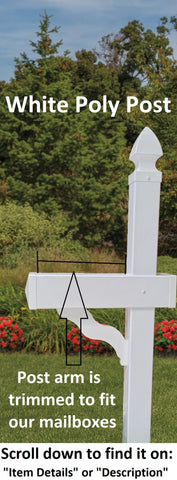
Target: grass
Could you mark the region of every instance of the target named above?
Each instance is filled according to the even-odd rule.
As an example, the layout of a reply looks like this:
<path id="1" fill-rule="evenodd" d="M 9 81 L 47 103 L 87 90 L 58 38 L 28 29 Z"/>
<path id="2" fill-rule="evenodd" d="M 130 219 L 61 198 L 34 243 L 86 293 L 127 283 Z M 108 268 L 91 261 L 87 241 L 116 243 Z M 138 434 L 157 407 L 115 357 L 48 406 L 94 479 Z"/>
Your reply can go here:
<path id="1" fill-rule="evenodd" d="M 122 443 L 123 377 L 123 369 L 115 356 L 94 357 L 84 356 L 82 367 L 66 367 L 64 355 L 42 355 L 18 353 L 8 354 L 0 354 L 1 370 L 1 379 L 0 383 L 1 393 L 1 407 L 0 430 L 1 442 L 37 442 L 41 443 L 52 442 L 106 442 Z M 177 358 L 154 357 L 153 384 L 152 419 L 151 441 L 155 443 L 167 442 L 176 442 L 177 438 L 176 426 L 177 422 L 177 390 L 176 386 L 177 374 Z M 39 418 L 63 419 L 63 415 L 73 415 L 82 420 L 86 418 L 93 419 L 116 418 L 116 428 L 43 428 L 39 428 Z M 57 406 L 9 406 L 9 394 L 16 396 L 21 396 L 23 392 L 27 396 L 63 396 L 63 401 L 74 392 L 74 406 L 65 405 Z M 36 375 L 48 372 L 50 383 L 27 383 L 25 379 L 20 385 L 17 380 L 18 374 L 21 370 L 27 373 Z M 74 374 L 83 374 L 85 383 L 55 383 L 54 379 L 56 374 L 64 375 L 65 373 Z M 9 428 L 9 420 L 12 418 L 18 419 L 35 418 L 32 428 Z M 99 397 L 102 391 L 114 395 L 116 405 L 100 406 Z M 79 400 L 79 394 L 94 398 L 94 405 L 81 406 Z M 90 383 L 89 378 L 90 372 L 100 375 L 101 383 Z M 89 398 L 89 402 L 93 400 Z"/>
<path id="2" fill-rule="evenodd" d="M 170 358 L 162 357 L 155 357 L 154 360 L 153 385 L 152 417 L 151 440 L 152 442 L 175 443 L 177 442 L 177 407 L 176 409 L 177 401 L 177 357 Z"/>
<path id="3" fill-rule="evenodd" d="M 93 251 L 89 250 L 83 259 L 82 256 L 81 260 L 96 262 L 122 262 L 122 265 L 91 265 L 85 264 L 81 265 L 77 264 L 77 269 L 75 264 L 55 264 L 51 263 L 47 264 L 40 264 L 40 272 L 52 272 L 56 271 L 61 272 L 72 272 L 73 270 L 77 270 L 77 272 L 99 273 L 124 273 L 124 256 L 122 259 L 114 253 L 116 252 L 109 252 L 102 250 L 95 250 Z M 33 255 L 29 255 L 26 251 L 21 259 L 19 259 L 18 264 L 15 268 L 0 265 L 0 285 L 6 285 L 10 283 L 13 285 L 25 287 L 25 286 L 29 272 L 36 272 L 36 252 L 34 249 Z M 177 258 L 173 258 L 168 256 L 158 256 L 157 272 L 162 273 L 177 274 Z M 69 260 L 73 259 L 80 260 L 80 258 L 73 254 L 65 257 L 61 255 L 59 251 L 43 252 L 39 252 L 40 256 L 50 260 Z"/>
<path id="4" fill-rule="evenodd" d="M 125 257 L 120 258 L 114 251 L 98 250 L 100 249 L 90 250 L 84 250 L 80 252 L 79 251 L 71 253 L 72 252 L 61 253 L 60 249 L 43 249 L 45 248 L 39 250 L 39 259 L 68 261 L 68 260 L 96 262 L 108 262 L 112 263 L 120 262 L 122 265 L 109 265 L 86 264 L 78 264 L 70 263 L 72 264 L 60 263 L 40 263 L 39 266 L 40 272 L 71 272 L 75 269 L 77 272 L 98 273 L 124 273 L 125 269 Z M 36 256 L 36 251 L 35 249 L 29 253 L 24 251 L 23 255 L 19 256 L 17 265 L 13 268 L 11 266 L 0 264 L 0 285 L 6 285 L 10 283 L 14 285 L 25 286 L 29 272 L 36 272 L 37 267 Z"/>
<path id="5" fill-rule="evenodd" d="M 166 273 L 168 274 L 177 275 L 177 258 L 173 258 L 169 256 L 161 256 L 159 257 L 158 258 L 157 267 L 157 271 L 160 273 Z"/>
<path id="6" fill-rule="evenodd" d="M 88 357 L 84 359 L 83 366 L 75 368 L 65 366 L 65 356 L 49 355 L 19 354 L 3 354 L 0 356 L 1 366 L 1 414 L 0 426 L 1 442 L 15 442 L 19 441 L 28 442 L 91 442 L 95 441 L 102 442 L 109 435 L 111 441 L 121 441 L 122 423 L 122 415 L 120 405 L 122 405 L 122 369 L 117 358 L 113 357 L 105 357 L 100 359 Z M 74 415 L 78 418 L 117 418 L 117 429 L 111 429 L 100 428 L 95 430 L 90 428 L 72 429 L 55 429 L 39 429 L 39 418 L 62 418 L 66 414 Z M 74 406 L 52 406 L 48 407 L 44 406 L 38 407 L 9 406 L 9 402 L 8 398 L 10 394 L 17 395 L 24 393 L 27 395 L 45 395 L 62 396 L 65 398 L 70 395 L 74 392 L 75 399 Z M 45 383 L 39 384 L 31 384 L 24 382 L 18 385 L 17 378 L 19 369 L 29 373 L 38 374 L 47 371 L 50 375 L 50 384 Z M 62 374 L 67 373 L 82 373 L 84 376 L 84 384 L 61 383 L 57 384 L 54 381 L 55 374 Z M 8 425 L 10 418 L 36 418 L 33 429 L 10 429 Z M 108 392 L 116 395 L 116 401 L 117 405 L 109 408 L 99 406 L 99 396 L 102 391 Z M 78 398 L 81 393 L 86 397 L 94 397 L 95 403 L 93 406 L 81 406 Z M 103 369 L 105 375 L 101 376 L 101 382 L 95 384 L 89 382 L 89 372 L 91 371 L 95 374 L 101 374 Z M 115 376 L 110 374 L 110 370 L 116 372 Z"/>

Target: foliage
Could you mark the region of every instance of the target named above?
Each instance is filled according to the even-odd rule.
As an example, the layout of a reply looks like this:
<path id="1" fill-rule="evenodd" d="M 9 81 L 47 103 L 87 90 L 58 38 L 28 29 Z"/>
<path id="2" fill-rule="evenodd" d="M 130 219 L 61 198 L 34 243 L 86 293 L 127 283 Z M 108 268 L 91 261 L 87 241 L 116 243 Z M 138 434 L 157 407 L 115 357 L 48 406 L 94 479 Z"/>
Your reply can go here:
<path id="1" fill-rule="evenodd" d="M 67 217 L 59 213 L 49 219 L 44 212 L 39 213 L 33 210 L 31 206 L 27 204 L 23 206 L 12 202 L 8 202 L 4 205 L 0 205 L 0 219 L 1 223 L 0 240 L 0 254 L 2 265 L 14 268 L 18 263 L 21 258 L 22 263 L 27 254 L 28 257 L 35 255 L 35 250 L 39 250 L 47 252 L 44 256 L 49 255 L 50 250 L 54 251 L 58 251 L 58 256 L 65 258 L 68 255 L 75 255 L 79 258 L 83 258 L 86 253 L 83 247 L 77 241 L 73 242 L 73 234 L 68 224 Z"/>
<path id="2" fill-rule="evenodd" d="M 14 350 L 18 350 L 22 348 L 24 342 L 23 331 L 15 321 L 7 317 L 0 317 L 0 351 L 7 350 L 5 351 Z"/>
<path id="3" fill-rule="evenodd" d="M 177 207 L 176 173 L 177 169 L 176 142 L 176 138 L 175 127 L 177 118 L 176 69 L 176 61 L 173 50 L 170 44 L 170 36 L 172 29 L 176 30 L 176 17 L 167 18 L 162 17 L 155 33 L 150 29 L 145 30 L 144 25 L 136 20 L 129 23 L 116 34 L 107 35 L 100 40 L 97 55 L 105 61 L 108 69 L 113 69 L 117 71 L 120 85 L 120 94 L 123 102 L 127 144 L 131 146 L 142 129 L 147 125 L 156 133 L 161 143 L 163 149 L 164 155 L 158 162 L 158 168 L 163 172 L 163 176 L 160 209 L 160 222 L 159 255 L 167 254 L 176 256 Z M 171 102 L 171 112 L 167 113 L 163 110 L 158 114 L 153 112 L 153 108 L 149 113 L 144 113 L 140 111 L 139 105 L 142 100 L 147 100 L 152 103 L 158 99 L 162 101 L 167 97 Z M 138 106 L 132 110 L 131 114 L 126 113 L 126 95 L 133 95 L 137 97 L 139 102 Z"/>
<path id="4" fill-rule="evenodd" d="M 41 15 L 40 28 L 39 32 L 35 32 L 38 38 L 38 42 L 30 42 L 31 46 L 33 47 L 33 51 L 40 55 L 43 59 L 49 56 L 51 56 L 58 52 L 58 49 L 62 43 L 62 40 L 58 41 L 56 44 L 52 44 L 51 40 L 50 35 L 54 33 L 58 33 L 60 27 L 55 26 L 55 27 L 50 30 L 49 28 L 50 26 L 50 20 L 51 16 L 48 16 L 46 11 L 44 11 L 44 15 Z"/>
<path id="5" fill-rule="evenodd" d="M 10 283 L 6 285 L 0 285 L 0 311 L 1 315 L 8 316 L 9 316 L 19 322 L 20 321 L 21 322 L 24 317 L 24 314 L 26 310 L 26 305 L 25 292 L 24 288 L 22 288 L 16 285 L 15 287 Z"/>
<path id="6" fill-rule="evenodd" d="M 108 344 L 105 342 L 98 340 L 88 338 L 84 335 L 82 335 L 82 340 L 81 339 L 81 333 L 79 329 L 75 327 L 72 327 L 71 331 L 67 333 L 67 341 L 68 353 L 70 352 L 75 353 L 80 351 L 80 347 L 81 343 L 80 342 L 82 341 L 82 351 L 89 354 L 94 354 L 101 353 L 110 352 L 112 351 L 112 347 Z"/>
<path id="7" fill-rule="evenodd" d="M 162 352 L 173 353 L 177 351 L 177 320 L 169 320 L 171 321 L 165 320 L 155 324 L 155 338 L 154 340 L 155 350 Z"/>
<path id="8" fill-rule="evenodd" d="M 65 331 L 65 322 L 61 319 L 59 320 L 58 314 L 54 311 L 50 310 L 46 311 L 45 315 L 40 311 L 36 311 L 35 314 L 28 315 L 26 321 L 27 337 L 26 335 L 24 347 L 26 352 L 27 351 L 38 353 L 55 353 L 60 354 L 65 351 L 66 338 Z"/>
<path id="9" fill-rule="evenodd" d="M 41 18 L 35 41 L 30 42 L 34 54 L 32 60 L 24 53 L 16 59 L 14 76 L 9 83 L 0 82 L 0 113 L 0 202 L 5 205 L 13 200 L 20 205 L 28 204 L 47 221 L 60 217 L 64 226 L 65 233 L 72 232 L 72 238 L 78 240 L 86 247 L 112 247 L 121 255 L 126 249 L 127 199 L 127 177 L 133 167 L 128 160 L 130 149 L 140 131 L 147 125 L 156 133 L 163 147 L 164 157 L 158 161 L 158 168 L 163 171 L 160 223 L 160 254 L 176 255 L 177 204 L 176 176 L 177 166 L 175 125 L 177 120 L 176 62 L 170 42 L 171 30 L 177 31 L 177 17 L 162 17 L 155 31 L 145 29 L 142 23 L 136 20 L 130 21 L 114 35 L 108 34 L 100 40 L 98 51 L 93 52 L 82 49 L 76 53 L 76 60 L 70 59 L 69 52 L 59 53 L 62 40 L 58 38 L 59 27 L 51 25 L 51 18 L 45 11 Z M 171 100 L 171 113 L 162 112 L 154 114 L 153 109 L 148 113 L 140 112 L 139 103 L 146 98 L 152 103 L 158 99 L 162 101 L 167 97 Z M 7 95 L 12 105 L 15 97 L 19 97 L 22 109 L 23 98 L 27 98 L 26 108 L 20 113 L 17 108 L 11 114 L 8 110 L 6 100 Z M 127 95 L 135 95 L 139 102 L 130 115 L 126 108 Z M 80 112 L 76 114 L 76 99 L 78 95 L 87 97 L 88 103 Z M 120 102 L 115 118 L 111 116 L 108 100 Z M 68 101 L 68 110 L 64 114 L 57 110 L 56 103 L 62 100 Z M 88 109 L 90 101 L 100 102 L 101 110 L 95 114 Z M 29 111 L 29 95 L 34 99 L 33 113 Z M 47 99 L 54 99 L 54 110 L 50 111 Z M 107 98 L 107 111 L 103 111 L 103 95 Z M 9 240 L 8 255 L 10 255 L 11 238 Z M 46 99 L 47 105 L 43 112 L 43 103 Z"/>
<path id="10" fill-rule="evenodd" d="M 91 312 L 95 320 L 103 324 L 109 324 L 116 328 L 124 335 L 125 331 L 125 309 L 117 309 L 111 308 L 113 309 L 92 309 Z"/>
<path id="11" fill-rule="evenodd" d="M 139 86 L 142 81 L 149 81 L 149 74 L 162 72 L 162 56 L 169 60 L 173 53 L 169 38 L 170 30 L 167 17 L 160 18 L 160 23 L 157 27 L 155 33 L 150 29 L 145 30 L 143 24 L 137 20 L 129 21 L 125 27 L 121 28 L 119 32 L 114 35 L 112 33 L 105 36 L 98 42 L 99 48 L 97 55 L 101 58 L 103 58 L 109 68 L 117 69 L 122 84 L 133 79 L 139 79 Z M 133 84 L 138 86 L 138 82 L 134 82 Z"/>
<path id="12" fill-rule="evenodd" d="M 33 351 L 37 353 L 43 353 L 47 352 L 51 353 L 55 352 L 59 354 L 64 351 L 66 342 L 65 329 L 65 323 L 61 318 L 59 321 L 58 314 L 52 310 L 45 310 L 45 312 L 40 310 L 30 311 L 27 307 L 24 288 L 14 287 L 10 284 L 9 285 L 0 287 L 0 302 L 1 314 L 7 315 L 12 319 L 14 325 L 19 325 L 20 331 L 23 331 L 24 342 L 22 347 L 27 351 Z"/>
<path id="13" fill-rule="evenodd" d="M 166 272 L 167 273 L 171 274 L 176 275 L 177 269 L 177 258 L 169 257 L 171 256 L 167 256 L 163 255 L 165 256 L 159 256 L 157 260 L 157 269 L 158 273 Z M 172 316 L 173 316 L 174 319 L 174 313 Z M 165 314 L 166 316 L 166 313 Z"/>
<path id="14" fill-rule="evenodd" d="M 43 52 L 39 52 L 38 43 L 36 47 L 39 58 L 34 61 L 30 61 L 23 55 L 21 59 L 16 59 L 15 79 L 3 86 L 2 105 L 1 111 L 2 123 L 0 134 L 0 159 L 2 180 L 1 193 L 1 200 L 5 203 L 7 199 L 15 199 L 19 204 L 27 202 L 39 212 L 44 211 L 49 217 L 56 215 L 60 212 L 67 214 L 70 228 L 74 230 L 75 238 L 81 240 L 84 245 L 92 246 L 97 245 L 101 246 L 112 242 L 121 252 L 125 247 L 125 216 L 127 208 L 127 172 L 129 168 L 121 155 L 125 146 L 124 133 L 124 123 L 122 118 L 111 119 L 111 111 L 92 114 L 86 107 L 80 114 L 76 114 L 75 100 L 78 95 L 87 96 L 89 101 L 95 99 L 102 101 L 102 92 L 108 94 L 113 102 L 119 92 L 119 83 L 116 76 L 107 70 L 106 66 L 96 63 L 93 55 L 83 51 L 77 55 L 77 62 L 73 62 L 67 55 L 63 57 L 53 54 L 46 57 Z M 69 105 L 67 113 L 42 111 L 38 114 L 35 107 L 32 115 L 27 109 L 21 114 L 16 109 L 13 114 L 7 111 L 5 96 L 9 96 L 12 103 L 15 95 L 20 97 L 21 103 L 25 96 L 33 95 L 34 99 L 42 104 L 43 98 L 66 99 Z M 43 35 L 43 27 L 46 34 L 50 39 L 49 19 L 44 16 L 38 34 Z M 53 44 L 51 39 L 50 50 Z"/>

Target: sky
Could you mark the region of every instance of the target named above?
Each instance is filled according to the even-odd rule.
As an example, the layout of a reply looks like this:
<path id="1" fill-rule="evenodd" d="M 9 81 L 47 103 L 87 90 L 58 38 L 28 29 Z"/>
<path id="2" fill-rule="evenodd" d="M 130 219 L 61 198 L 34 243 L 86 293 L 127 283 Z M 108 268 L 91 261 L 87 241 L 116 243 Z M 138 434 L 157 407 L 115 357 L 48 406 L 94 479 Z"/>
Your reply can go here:
<path id="1" fill-rule="evenodd" d="M 98 46 L 98 41 L 105 35 L 111 33 L 115 34 L 130 21 L 136 19 L 142 22 L 145 28 L 156 29 L 162 16 L 168 16 L 177 15 L 177 0 L 73 0 L 1 0 L 0 11 L 0 81 L 4 80 L 8 82 L 14 73 L 14 58 L 19 57 L 21 53 L 25 52 L 31 59 L 35 57 L 30 45 L 30 40 L 35 41 L 38 28 L 41 17 L 45 9 L 48 15 L 52 15 L 51 22 L 51 27 L 56 25 L 61 27 L 57 36 L 55 36 L 55 42 L 61 39 L 63 40 L 63 45 L 60 49 L 59 53 L 61 54 L 68 49 L 72 58 L 75 58 L 75 52 L 82 49 L 91 50 Z M 172 34 L 171 43 L 177 55 L 177 34 Z"/>

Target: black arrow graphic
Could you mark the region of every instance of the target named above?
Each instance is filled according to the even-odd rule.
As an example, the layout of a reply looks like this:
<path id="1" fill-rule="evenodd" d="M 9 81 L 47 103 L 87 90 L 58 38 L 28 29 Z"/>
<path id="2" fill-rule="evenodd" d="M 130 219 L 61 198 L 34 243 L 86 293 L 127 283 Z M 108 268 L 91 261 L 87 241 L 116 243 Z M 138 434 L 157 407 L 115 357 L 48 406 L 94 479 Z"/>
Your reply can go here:
<path id="1" fill-rule="evenodd" d="M 66 294 L 61 310 L 59 318 L 65 319 L 66 321 L 66 365 L 69 366 L 81 366 L 82 364 L 82 320 L 84 319 L 88 319 L 88 316 L 86 308 L 83 299 L 79 284 L 75 272 L 73 272 L 71 276 L 70 280 Z M 78 302 L 79 307 L 77 307 L 77 311 L 79 308 L 79 320 L 78 318 L 80 333 L 80 363 L 75 364 L 77 363 L 71 364 L 73 363 L 68 363 L 68 341 L 67 337 L 68 333 L 68 320 L 67 315 L 64 314 L 64 310 L 68 309 L 67 308 L 67 304 L 69 296 L 71 293 L 72 288 L 74 288 L 74 295 L 79 297 Z M 72 318 L 68 319 L 72 321 Z M 81 312 L 81 316 L 80 315 Z"/>

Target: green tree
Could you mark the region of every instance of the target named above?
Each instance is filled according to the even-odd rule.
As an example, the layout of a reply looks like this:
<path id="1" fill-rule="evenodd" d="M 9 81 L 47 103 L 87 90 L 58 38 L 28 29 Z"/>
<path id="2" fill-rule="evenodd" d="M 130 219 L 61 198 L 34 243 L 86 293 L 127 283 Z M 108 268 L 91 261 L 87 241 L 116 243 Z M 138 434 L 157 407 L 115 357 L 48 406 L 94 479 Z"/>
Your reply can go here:
<path id="1" fill-rule="evenodd" d="M 7 183 L 7 198 L 16 200 L 19 204 L 27 202 L 36 210 L 46 212 L 48 216 L 60 213 L 67 213 L 69 220 L 69 229 L 73 231 L 76 239 L 80 238 L 85 245 L 114 245 L 122 251 L 125 243 L 125 218 L 127 206 L 127 176 L 123 176 L 123 172 L 127 171 L 127 164 L 122 161 L 122 153 L 125 145 L 124 134 L 124 123 L 121 115 L 112 120 L 110 111 L 91 114 L 87 106 L 80 114 L 76 114 L 75 99 L 79 95 L 88 97 L 88 101 L 97 100 L 102 103 L 103 95 L 107 95 L 113 102 L 119 93 L 119 84 L 116 72 L 110 71 L 100 61 L 97 65 L 94 53 L 84 51 L 78 52 L 76 61 L 71 60 L 67 53 L 62 56 L 58 55 L 57 50 L 62 41 L 53 44 L 50 34 L 55 30 L 50 28 L 50 17 L 45 13 L 40 24 L 40 28 L 37 34 L 37 41 L 31 44 L 38 58 L 29 60 L 25 53 L 16 62 L 15 78 L 8 84 L 3 87 L 3 96 L 1 112 L 1 131 L 0 162 L 3 169 L 3 181 Z M 37 112 L 35 105 L 33 114 L 26 108 L 23 113 L 19 113 L 17 109 L 12 113 L 8 113 L 5 98 L 8 94 L 12 103 L 15 96 L 19 96 L 22 103 L 24 97 L 30 95 L 42 105 L 43 99 L 52 97 L 58 101 L 64 99 L 68 101 L 68 109 L 66 113 L 43 111 Z M 46 37 L 48 47 L 46 52 Z"/>
<path id="2" fill-rule="evenodd" d="M 0 114 L 1 118 L 0 137 L 0 198 L 2 203 L 12 199 L 21 205 L 27 202 L 39 213 L 44 211 L 48 219 L 59 214 L 67 218 L 67 229 L 86 246 L 113 246 L 119 251 L 124 251 L 126 240 L 127 187 L 127 176 L 133 167 L 128 159 L 130 149 L 140 131 L 147 125 L 154 130 L 162 144 L 165 156 L 158 162 L 164 174 L 162 189 L 160 228 L 162 238 L 168 236 L 175 238 L 177 212 L 176 191 L 176 147 L 175 127 L 177 118 L 176 63 L 173 57 L 169 37 L 171 25 L 176 29 L 175 16 L 169 21 L 164 17 L 154 33 L 150 29 L 145 30 L 142 24 L 136 20 L 130 22 L 115 35 L 108 35 L 101 40 L 99 53 L 83 50 L 76 52 L 76 60 L 72 60 L 67 52 L 59 54 L 61 40 L 53 41 L 53 35 L 58 35 L 59 27 L 50 27 L 51 19 L 45 11 L 40 23 L 36 41 L 31 42 L 35 58 L 29 59 L 25 53 L 15 60 L 15 75 L 8 85 L 1 81 Z M 129 115 L 126 110 L 126 95 L 136 95 L 140 103 L 145 98 L 153 104 L 154 100 L 168 97 L 172 98 L 172 110 L 169 115 L 163 111 L 159 114 L 141 112 L 138 105 Z M 62 100 L 69 102 L 65 113 L 49 111 L 48 102 L 45 113 L 42 108 L 43 101 L 53 98 L 55 102 Z M 21 102 L 27 96 L 27 105 L 22 114 L 16 108 L 13 114 L 8 111 L 5 96 L 9 96 L 11 104 L 18 95 Z M 114 103 L 120 101 L 117 113 L 113 118 L 107 102 L 107 111 L 103 111 L 103 96 Z M 80 113 L 76 113 L 76 99 L 79 95 L 87 98 L 87 104 Z M 100 104 L 100 111 L 96 113 L 89 111 L 89 102 L 95 101 Z M 30 95 L 39 103 L 31 114 L 28 108 Z"/>
<path id="3" fill-rule="evenodd" d="M 62 40 L 60 40 L 56 43 L 55 44 L 53 43 L 51 38 L 51 34 L 55 33 L 59 33 L 58 32 L 60 28 L 59 26 L 55 26 L 55 27 L 50 29 L 50 18 L 53 16 L 49 16 L 45 10 L 44 15 L 41 15 L 40 28 L 40 30 L 36 32 L 37 38 L 38 36 L 38 41 L 36 42 L 30 41 L 33 51 L 43 59 L 50 56 L 58 53 L 58 48 L 63 44 Z"/>
<path id="4" fill-rule="evenodd" d="M 137 79 L 148 82 L 148 73 L 157 73 L 164 68 L 161 62 L 162 57 L 171 58 L 173 54 L 173 50 L 170 44 L 169 33 L 170 35 L 170 28 L 168 25 L 168 19 L 163 17 L 159 26 L 158 25 L 155 33 L 150 29 L 145 30 L 143 24 L 137 20 L 131 21 L 116 34 L 109 34 L 105 36 L 98 42 L 99 48 L 96 55 L 104 60 L 108 68 L 113 68 L 117 70 L 120 82 L 123 83 L 128 79 L 130 80 Z M 140 82 L 138 83 L 134 85 L 140 85 Z"/>

